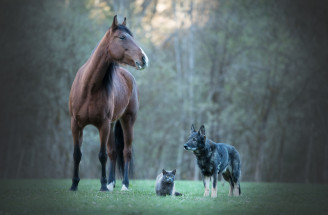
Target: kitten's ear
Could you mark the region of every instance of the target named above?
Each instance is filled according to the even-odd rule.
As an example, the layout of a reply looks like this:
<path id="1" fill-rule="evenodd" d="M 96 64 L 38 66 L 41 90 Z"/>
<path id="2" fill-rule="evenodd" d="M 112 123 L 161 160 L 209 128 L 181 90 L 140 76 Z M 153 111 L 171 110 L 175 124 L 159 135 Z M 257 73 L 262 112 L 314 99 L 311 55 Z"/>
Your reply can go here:
<path id="1" fill-rule="evenodd" d="M 173 176 L 174 175 L 176 174 L 176 170 L 175 168 L 172 172 Z"/>
<path id="2" fill-rule="evenodd" d="M 167 172 L 164 168 L 162 171 L 163 175 L 166 175 L 167 173 Z"/>

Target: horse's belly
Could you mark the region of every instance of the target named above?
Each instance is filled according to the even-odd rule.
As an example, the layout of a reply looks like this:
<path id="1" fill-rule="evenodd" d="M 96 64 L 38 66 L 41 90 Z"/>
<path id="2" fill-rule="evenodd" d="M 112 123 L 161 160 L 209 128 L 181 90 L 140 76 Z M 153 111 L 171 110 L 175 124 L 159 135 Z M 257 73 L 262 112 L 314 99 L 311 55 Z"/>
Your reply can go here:
<path id="1" fill-rule="evenodd" d="M 98 127 L 101 126 L 105 119 L 109 118 L 109 113 L 110 113 L 108 105 L 105 105 L 94 102 L 84 102 L 83 104 L 79 106 L 79 108 L 73 109 L 73 117 L 76 121 L 78 123 L 79 127 L 83 127 L 89 124 L 92 124 Z"/>
<path id="2" fill-rule="evenodd" d="M 97 125 L 102 123 L 107 117 L 108 119 L 108 112 L 109 112 L 108 108 L 99 109 L 98 107 L 90 106 L 88 112 L 88 116 L 90 123 Z"/>

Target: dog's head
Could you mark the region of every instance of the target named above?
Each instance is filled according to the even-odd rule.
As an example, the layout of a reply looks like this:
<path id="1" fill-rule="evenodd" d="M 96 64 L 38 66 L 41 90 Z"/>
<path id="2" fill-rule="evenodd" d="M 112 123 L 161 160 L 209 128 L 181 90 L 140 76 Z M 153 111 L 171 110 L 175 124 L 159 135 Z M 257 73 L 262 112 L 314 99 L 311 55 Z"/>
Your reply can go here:
<path id="1" fill-rule="evenodd" d="M 205 148 L 205 144 L 206 138 L 205 133 L 205 129 L 204 125 L 201 126 L 198 132 L 195 130 L 194 125 L 191 126 L 190 135 L 187 141 L 184 145 L 184 148 L 187 150 L 196 151 Z"/>

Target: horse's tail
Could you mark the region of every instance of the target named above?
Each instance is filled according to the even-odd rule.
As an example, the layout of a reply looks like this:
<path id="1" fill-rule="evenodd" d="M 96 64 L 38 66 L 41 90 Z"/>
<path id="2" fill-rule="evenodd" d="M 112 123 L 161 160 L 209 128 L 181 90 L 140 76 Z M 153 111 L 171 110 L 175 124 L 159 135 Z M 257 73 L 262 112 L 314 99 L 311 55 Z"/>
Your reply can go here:
<path id="1" fill-rule="evenodd" d="M 121 126 L 120 121 L 117 121 L 115 125 L 114 131 L 115 139 L 115 144 L 117 156 L 117 160 L 116 161 L 118 169 L 122 176 L 124 175 L 124 157 L 123 153 L 124 147 L 124 140 L 123 131 Z M 133 161 L 133 154 L 131 157 L 130 163 L 129 174 L 132 175 L 133 173 L 133 166 L 134 168 Z M 132 151 L 133 153 L 133 150 Z"/>

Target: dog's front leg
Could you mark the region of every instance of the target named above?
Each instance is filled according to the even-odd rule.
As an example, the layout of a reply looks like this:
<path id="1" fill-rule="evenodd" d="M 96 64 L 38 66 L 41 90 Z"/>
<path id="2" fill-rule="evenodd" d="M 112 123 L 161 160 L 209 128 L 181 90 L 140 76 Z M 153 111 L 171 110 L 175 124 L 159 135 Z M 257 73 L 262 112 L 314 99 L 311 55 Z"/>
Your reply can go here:
<path id="1" fill-rule="evenodd" d="M 213 182 L 212 187 L 211 196 L 212 198 L 216 198 L 217 196 L 217 180 L 218 174 L 216 173 L 213 174 L 213 179 L 212 184 Z"/>
<path id="2" fill-rule="evenodd" d="M 210 183 L 210 177 L 206 176 L 205 175 L 203 181 L 204 179 L 204 188 L 205 186 L 204 196 L 209 196 L 210 188 L 209 189 Z"/>

